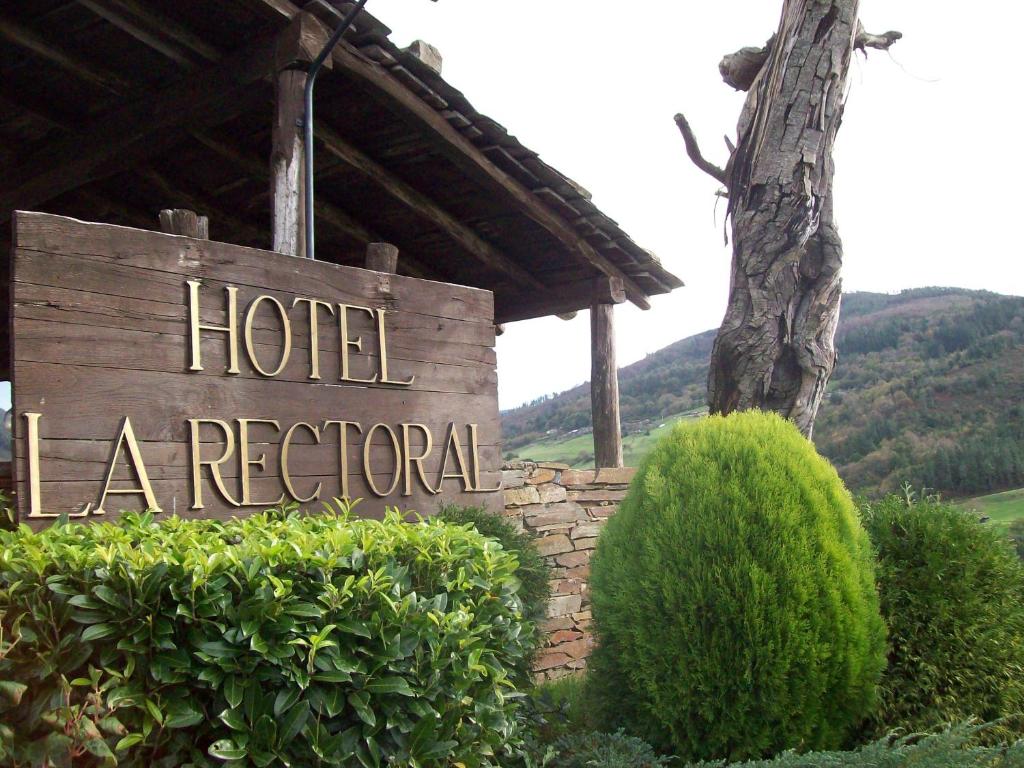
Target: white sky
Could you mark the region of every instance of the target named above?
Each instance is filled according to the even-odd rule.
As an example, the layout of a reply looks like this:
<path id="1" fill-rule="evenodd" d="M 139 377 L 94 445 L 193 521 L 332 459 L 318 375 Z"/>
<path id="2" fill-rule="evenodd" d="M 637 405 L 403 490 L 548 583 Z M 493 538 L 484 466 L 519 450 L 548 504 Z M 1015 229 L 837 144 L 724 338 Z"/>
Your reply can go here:
<path id="1" fill-rule="evenodd" d="M 627 305 L 617 311 L 619 365 L 626 365 L 676 340 L 719 325 L 727 296 L 730 252 L 723 246 L 723 202 L 716 211 L 715 182 L 690 165 L 672 117 L 684 111 L 700 138 L 706 156 L 725 164 L 724 133 L 733 136 L 743 97 L 723 84 L 716 68 L 722 55 L 746 45 L 762 45 L 776 27 L 782 0 L 630 0 L 541 0 L 530 3 L 496 0 L 370 0 L 368 10 L 394 29 L 393 39 L 402 46 L 419 37 L 439 47 L 444 57 L 444 75 L 483 113 L 493 117 L 548 162 L 592 191 L 595 204 L 688 284 L 686 288 L 657 299 L 648 313 Z M 893 291 L 926 285 L 948 285 L 1024 295 L 1024 265 L 1019 241 L 1005 234 L 1020 217 L 1022 165 L 1015 95 L 1019 86 L 1016 48 L 1024 19 L 1024 5 L 1010 0 L 861 0 L 861 19 L 869 31 L 901 30 L 905 36 L 888 55 L 878 51 L 853 63 L 850 96 L 837 148 L 836 207 L 845 247 L 845 290 Z M 498 342 L 500 398 L 503 409 L 589 379 L 589 320 L 585 311 L 570 323 L 553 318 L 512 324 Z"/>

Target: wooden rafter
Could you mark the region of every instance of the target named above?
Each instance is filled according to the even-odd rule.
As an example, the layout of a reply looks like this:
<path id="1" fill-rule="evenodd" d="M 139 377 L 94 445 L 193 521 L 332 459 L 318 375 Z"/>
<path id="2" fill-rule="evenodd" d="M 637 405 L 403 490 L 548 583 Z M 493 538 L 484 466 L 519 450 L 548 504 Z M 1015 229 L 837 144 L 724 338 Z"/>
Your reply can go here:
<path id="1" fill-rule="evenodd" d="M 57 45 L 45 39 L 29 28 L 8 19 L 0 18 L 0 35 L 11 42 L 48 60 L 83 80 L 90 82 L 113 93 L 120 93 L 130 88 L 130 84 L 119 75 L 93 62 L 88 61 L 63 49 Z"/>
<path id="2" fill-rule="evenodd" d="M 358 54 L 343 42 L 332 53 L 335 69 L 370 85 L 372 93 L 383 94 L 391 105 L 427 129 L 432 144 L 465 174 L 496 194 L 544 228 L 581 261 L 592 266 L 608 276 L 622 279 L 628 299 L 644 310 L 650 307 L 646 293 L 616 265 L 602 255 L 569 225 L 550 210 L 519 182 L 497 167 L 474 145 L 451 126 L 443 116 L 387 73 L 382 66 Z M 289 0 L 260 0 L 259 4 L 266 13 L 288 19 L 292 18 L 302 10 Z"/>
<path id="3" fill-rule="evenodd" d="M 172 60 L 180 66 L 190 69 L 204 60 L 210 62 L 218 61 L 222 56 L 220 51 L 197 36 L 185 27 L 136 0 L 77 0 L 84 6 L 142 43 Z"/>
<path id="4" fill-rule="evenodd" d="M 407 208 L 445 232 L 465 250 L 486 266 L 503 274 L 519 285 L 548 293 L 547 286 L 432 200 L 409 185 L 351 144 L 330 128 L 321 124 L 316 127 L 317 137 L 328 152 L 381 187 Z"/>
<path id="5" fill-rule="evenodd" d="M 603 276 L 559 284 L 555 299 L 517 295 L 513 297 L 503 292 L 496 295 L 495 317 L 497 323 L 508 323 L 545 316 L 569 314 L 590 308 L 594 303 L 613 304 L 624 303 L 627 298 L 621 278 L 611 278 Z"/>
<path id="6" fill-rule="evenodd" d="M 234 146 L 204 131 L 192 131 L 191 135 L 205 147 L 230 162 L 247 175 L 266 180 L 269 175 L 269 169 L 266 163 L 246 153 Z M 386 238 L 368 229 L 340 208 L 326 201 L 318 200 L 316 204 L 316 213 L 320 221 L 365 245 L 377 242 L 383 242 Z M 428 279 L 442 279 L 438 274 L 429 270 L 421 263 L 405 254 L 402 260 L 402 270 L 412 276 Z"/>
<path id="7" fill-rule="evenodd" d="M 14 206 L 32 207 L 92 181 L 110 176 L 158 155 L 174 146 L 185 135 L 184 126 L 203 127 L 224 122 L 251 107 L 255 99 L 265 101 L 265 95 L 246 87 L 268 75 L 272 66 L 274 39 L 267 37 L 258 40 L 205 69 L 192 72 L 171 86 L 111 111 L 85 131 L 60 138 L 27 157 L 7 174 L 0 196 L 0 216 L 7 217 Z"/>

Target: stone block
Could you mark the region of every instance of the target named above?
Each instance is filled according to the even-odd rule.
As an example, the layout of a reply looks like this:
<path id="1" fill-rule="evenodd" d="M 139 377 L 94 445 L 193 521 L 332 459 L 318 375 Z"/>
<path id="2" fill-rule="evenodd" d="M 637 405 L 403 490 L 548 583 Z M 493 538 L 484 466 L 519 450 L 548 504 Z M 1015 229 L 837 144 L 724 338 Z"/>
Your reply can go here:
<path id="1" fill-rule="evenodd" d="M 504 490 L 504 496 L 505 506 L 523 506 L 540 502 L 540 498 L 536 488 L 532 486 L 524 486 L 523 487 Z"/>
<path id="2" fill-rule="evenodd" d="M 595 482 L 602 484 L 619 484 L 628 485 L 632 480 L 637 472 L 637 468 L 626 467 L 621 468 L 602 468 L 597 471 Z"/>
<path id="3" fill-rule="evenodd" d="M 618 504 L 608 504 L 591 507 L 587 507 L 587 511 L 590 516 L 596 519 L 605 519 L 615 514 L 618 510 Z"/>
<path id="4" fill-rule="evenodd" d="M 546 536 L 536 540 L 536 545 L 538 550 L 541 555 L 547 557 L 564 553 L 571 552 L 573 548 L 572 544 L 568 536 L 563 534 L 555 534 L 557 535 Z"/>
<path id="5" fill-rule="evenodd" d="M 556 471 L 553 469 L 538 467 L 525 481 L 532 485 L 538 485 L 553 482 L 556 476 Z"/>
<path id="6" fill-rule="evenodd" d="M 593 502 L 617 502 L 622 501 L 625 497 L 626 493 L 626 489 L 588 489 L 577 492 L 575 499 L 578 503 Z"/>
<path id="7" fill-rule="evenodd" d="M 569 579 L 554 580 L 551 584 L 551 591 L 552 595 L 582 594 L 582 586 L 581 581 Z"/>
<path id="8" fill-rule="evenodd" d="M 523 470 L 502 470 L 502 484 L 504 489 L 508 490 L 522 487 L 525 483 L 524 474 Z"/>
<path id="9" fill-rule="evenodd" d="M 577 630 L 560 630 L 549 635 L 548 642 L 549 646 L 556 646 L 560 644 L 575 641 L 584 637 L 583 633 Z"/>
<path id="10" fill-rule="evenodd" d="M 587 485 L 593 483 L 596 475 L 595 470 L 568 470 L 562 472 L 561 479 L 561 483 L 565 486 L 572 486 Z"/>
<path id="11" fill-rule="evenodd" d="M 539 672 L 566 665 L 572 658 L 564 653 L 552 650 L 550 651 L 544 651 L 538 654 L 533 667 L 534 672 Z"/>
<path id="12" fill-rule="evenodd" d="M 553 483 L 547 483 L 536 486 L 542 503 L 553 503 L 564 502 L 568 499 L 566 490 L 563 486 Z"/>
<path id="13" fill-rule="evenodd" d="M 560 565 L 569 568 L 573 568 L 589 564 L 591 553 L 590 551 L 585 550 L 583 551 L 573 551 L 560 554 L 556 557 L 556 562 Z"/>
<path id="14" fill-rule="evenodd" d="M 555 650 L 566 654 L 572 658 L 577 659 L 585 658 L 592 654 L 593 646 L 593 640 L 589 637 L 585 637 L 568 643 L 563 643 L 557 646 Z"/>
<path id="15" fill-rule="evenodd" d="M 568 569 L 564 569 L 564 573 L 562 574 L 562 578 L 569 579 L 574 579 L 580 581 L 585 581 L 589 578 L 590 572 L 590 566 L 588 561 L 588 564 Z"/>
<path id="16" fill-rule="evenodd" d="M 570 630 L 574 627 L 574 623 L 571 617 L 567 616 L 559 616 L 545 619 L 539 624 L 540 632 L 550 635 L 561 631 Z"/>
<path id="17" fill-rule="evenodd" d="M 570 535 L 573 540 L 587 538 L 597 537 L 604 525 L 598 522 L 589 522 L 587 523 L 581 523 L 574 527 Z"/>
<path id="18" fill-rule="evenodd" d="M 574 546 L 577 551 L 584 550 L 592 550 L 596 548 L 598 539 L 595 537 L 593 538 L 582 538 L 574 541 Z"/>
<path id="19" fill-rule="evenodd" d="M 567 616 L 579 612 L 582 606 L 582 596 L 578 594 L 574 595 L 557 596 L 550 599 L 547 608 L 547 617 L 552 618 L 559 616 Z"/>
<path id="20" fill-rule="evenodd" d="M 576 506 L 566 502 L 547 505 L 531 505 L 525 509 L 525 522 L 528 527 L 535 528 L 541 528 L 547 526 L 570 525 L 579 521 L 583 516 L 583 510 Z"/>
<path id="21" fill-rule="evenodd" d="M 564 463 L 552 462 L 538 462 L 537 467 L 543 469 L 549 469 L 559 471 L 569 470 L 569 465 Z"/>

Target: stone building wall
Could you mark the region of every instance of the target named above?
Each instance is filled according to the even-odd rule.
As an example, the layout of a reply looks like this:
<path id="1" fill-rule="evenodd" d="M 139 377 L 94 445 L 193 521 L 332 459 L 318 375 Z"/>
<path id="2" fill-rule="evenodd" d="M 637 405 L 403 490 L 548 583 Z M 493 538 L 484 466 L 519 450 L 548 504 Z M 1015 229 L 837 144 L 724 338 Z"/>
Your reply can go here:
<path id="1" fill-rule="evenodd" d="M 617 509 L 636 470 L 629 468 L 592 470 L 572 470 L 566 464 L 515 462 L 504 466 L 505 514 L 537 538 L 537 546 L 553 569 L 552 594 L 547 618 L 541 629 L 546 639 L 537 659 L 535 670 L 539 679 L 555 679 L 584 669 L 592 648 L 589 582 L 590 559 L 603 524 Z"/>

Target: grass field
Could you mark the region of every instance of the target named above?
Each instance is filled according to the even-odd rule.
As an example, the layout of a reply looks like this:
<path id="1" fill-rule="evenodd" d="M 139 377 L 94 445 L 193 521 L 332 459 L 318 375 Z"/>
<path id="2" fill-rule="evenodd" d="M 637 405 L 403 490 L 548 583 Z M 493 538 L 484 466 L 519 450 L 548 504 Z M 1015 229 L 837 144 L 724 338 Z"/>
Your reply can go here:
<path id="1" fill-rule="evenodd" d="M 995 524 L 1006 525 L 1017 519 L 1024 518 L 1024 488 L 973 498 L 962 501 L 960 505 L 988 516 Z"/>
<path id="2" fill-rule="evenodd" d="M 565 439 L 553 438 L 532 443 L 513 451 L 519 459 L 541 462 L 562 462 L 578 468 L 593 467 L 593 436 L 589 432 Z M 703 410 L 674 415 L 656 427 L 641 433 L 628 434 L 623 437 L 624 465 L 632 467 L 636 467 L 646 454 L 667 431 L 675 421 L 685 418 L 694 418 L 703 414 Z"/>

